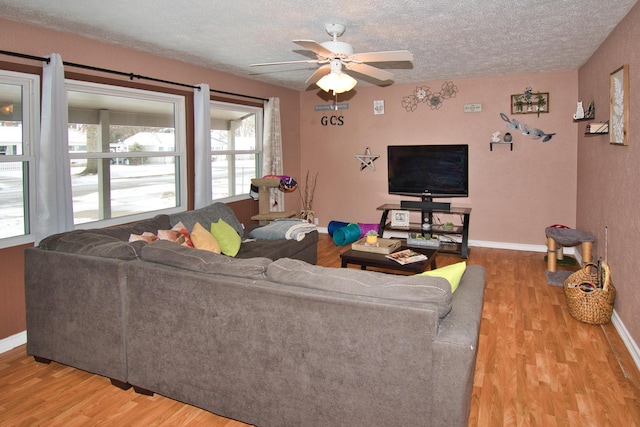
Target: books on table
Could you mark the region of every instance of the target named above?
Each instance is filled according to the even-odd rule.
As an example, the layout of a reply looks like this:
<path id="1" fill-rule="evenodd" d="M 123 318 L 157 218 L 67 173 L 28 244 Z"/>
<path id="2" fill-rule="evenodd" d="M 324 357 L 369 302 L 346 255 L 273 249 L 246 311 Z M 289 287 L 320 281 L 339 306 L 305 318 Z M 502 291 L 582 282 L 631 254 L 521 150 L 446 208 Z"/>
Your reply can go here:
<path id="1" fill-rule="evenodd" d="M 417 252 L 411 249 L 406 249 L 401 251 L 395 252 L 385 256 L 403 265 L 416 262 L 427 260 L 429 258 L 425 255 Z"/>

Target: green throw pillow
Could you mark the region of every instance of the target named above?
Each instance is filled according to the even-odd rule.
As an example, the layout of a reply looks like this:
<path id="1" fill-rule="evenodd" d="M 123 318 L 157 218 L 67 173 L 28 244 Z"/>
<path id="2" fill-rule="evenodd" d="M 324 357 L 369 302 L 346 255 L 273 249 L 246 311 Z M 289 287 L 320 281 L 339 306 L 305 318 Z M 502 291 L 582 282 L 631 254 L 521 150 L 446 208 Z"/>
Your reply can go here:
<path id="1" fill-rule="evenodd" d="M 211 222 L 211 233 L 218 242 L 222 253 L 229 256 L 235 257 L 239 251 L 241 244 L 241 238 L 234 228 L 227 223 L 223 219 L 219 219 L 219 222 Z"/>
<path id="2" fill-rule="evenodd" d="M 452 293 L 455 292 L 459 285 L 461 278 L 464 273 L 466 269 L 466 262 L 463 261 L 458 263 L 439 268 L 434 270 L 430 270 L 420 274 L 420 275 L 445 278 L 451 285 L 451 289 Z"/>

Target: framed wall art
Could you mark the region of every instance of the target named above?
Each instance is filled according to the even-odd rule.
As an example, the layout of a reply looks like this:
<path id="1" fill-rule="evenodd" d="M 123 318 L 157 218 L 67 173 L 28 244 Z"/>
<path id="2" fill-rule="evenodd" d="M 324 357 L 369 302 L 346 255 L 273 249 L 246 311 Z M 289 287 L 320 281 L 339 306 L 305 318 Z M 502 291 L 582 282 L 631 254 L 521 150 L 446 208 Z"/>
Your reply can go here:
<path id="1" fill-rule="evenodd" d="M 629 140 L 628 136 L 629 132 L 629 99 L 630 95 L 629 90 L 629 66 L 625 64 L 610 74 L 610 118 L 609 125 L 610 143 L 617 145 L 629 145 Z"/>
<path id="2" fill-rule="evenodd" d="M 549 113 L 549 92 L 545 93 L 539 92 L 535 93 L 527 89 L 524 93 L 511 95 L 511 114 L 534 114 Z"/>

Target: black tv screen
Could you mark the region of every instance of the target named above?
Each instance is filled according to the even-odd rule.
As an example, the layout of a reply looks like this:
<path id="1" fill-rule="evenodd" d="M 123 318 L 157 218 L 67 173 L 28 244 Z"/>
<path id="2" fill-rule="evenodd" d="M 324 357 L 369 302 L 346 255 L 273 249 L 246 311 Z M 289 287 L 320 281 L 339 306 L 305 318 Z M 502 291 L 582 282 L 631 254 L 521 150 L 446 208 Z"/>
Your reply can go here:
<path id="1" fill-rule="evenodd" d="M 388 146 L 388 190 L 389 194 L 405 195 L 423 197 L 468 197 L 468 145 L 412 145 Z"/>

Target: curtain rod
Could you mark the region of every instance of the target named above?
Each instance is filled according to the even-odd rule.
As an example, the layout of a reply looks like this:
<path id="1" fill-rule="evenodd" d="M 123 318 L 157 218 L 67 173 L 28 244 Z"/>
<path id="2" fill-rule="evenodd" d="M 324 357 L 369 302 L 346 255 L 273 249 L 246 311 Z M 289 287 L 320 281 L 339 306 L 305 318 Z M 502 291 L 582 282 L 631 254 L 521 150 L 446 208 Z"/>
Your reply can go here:
<path id="1" fill-rule="evenodd" d="M 231 92 L 227 92 L 218 90 L 210 89 L 210 92 L 235 96 L 253 99 L 268 102 L 269 100 L 265 98 L 257 97 L 248 95 L 244 95 Z"/>
<path id="2" fill-rule="evenodd" d="M 63 61 L 63 65 L 79 68 L 124 76 L 129 77 L 130 80 L 136 79 L 146 80 L 168 84 L 195 89 L 201 90 L 200 86 L 198 86 L 149 77 L 137 74 L 108 69 Z M 50 62 L 50 58 L 42 57 L 19 53 L 2 50 L 0 50 L 0 54 L 33 60 L 42 61 L 48 63 Z M 259 100 L 268 101 L 268 99 L 247 95 L 210 89 L 211 92 Z"/>

